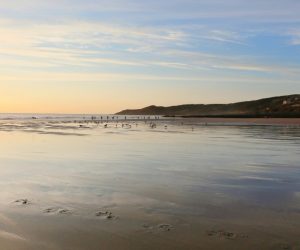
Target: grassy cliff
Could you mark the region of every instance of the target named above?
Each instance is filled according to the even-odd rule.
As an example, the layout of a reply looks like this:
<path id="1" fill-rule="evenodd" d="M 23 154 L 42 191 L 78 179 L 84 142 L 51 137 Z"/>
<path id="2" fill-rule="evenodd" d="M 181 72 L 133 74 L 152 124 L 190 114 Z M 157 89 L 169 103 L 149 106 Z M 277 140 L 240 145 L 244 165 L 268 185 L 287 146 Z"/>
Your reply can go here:
<path id="1" fill-rule="evenodd" d="M 286 96 L 283 96 L 267 98 L 258 100 L 234 103 L 226 104 L 190 104 L 174 106 L 165 107 L 152 105 L 141 109 L 129 109 L 116 113 L 120 115 L 154 115 L 198 117 L 300 117 L 300 95 L 290 95 Z"/>

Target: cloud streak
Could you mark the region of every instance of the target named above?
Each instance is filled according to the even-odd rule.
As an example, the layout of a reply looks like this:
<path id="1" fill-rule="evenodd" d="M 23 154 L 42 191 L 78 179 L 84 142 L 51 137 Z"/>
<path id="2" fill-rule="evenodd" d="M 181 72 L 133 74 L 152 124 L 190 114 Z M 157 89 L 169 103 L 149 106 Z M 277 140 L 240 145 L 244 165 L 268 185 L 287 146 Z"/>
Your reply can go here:
<path id="1" fill-rule="evenodd" d="M 199 52 L 198 49 L 190 50 L 194 44 L 207 40 L 215 40 L 222 43 L 231 43 L 244 46 L 242 36 L 234 32 L 218 30 L 206 30 L 201 27 L 197 30 L 207 35 L 194 35 L 195 28 L 186 30 L 182 27 L 170 29 L 162 27 L 146 27 L 142 29 L 138 27 L 124 26 L 95 22 L 66 22 L 59 24 L 36 24 L 32 22 L 24 24 L 7 20 L 1 20 L 0 35 L 2 39 L 0 53 L 5 60 L 0 61 L 2 65 L 13 68 L 17 65 L 38 69 L 51 68 L 62 66 L 92 68 L 98 72 L 101 65 L 134 68 L 160 67 L 179 69 L 192 71 L 221 69 L 273 73 L 299 72 L 277 64 L 265 65 L 249 60 L 248 56 L 222 55 L 215 53 L 209 53 Z"/>
<path id="2" fill-rule="evenodd" d="M 19 13 L 25 11 L 36 15 L 47 10 L 50 15 L 64 15 L 66 16 L 79 15 L 84 12 L 89 12 L 117 14 L 123 17 L 122 14 L 135 14 L 135 17 L 143 18 L 142 16 L 149 18 L 149 16 L 155 14 L 155 17 L 160 19 L 201 18 L 213 19 L 217 18 L 228 19 L 240 19 L 254 22 L 258 20 L 263 21 L 293 21 L 300 20 L 299 14 L 297 10 L 300 9 L 300 5 L 299 1 L 289 0 L 284 1 L 278 0 L 273 0 L 270 4 L 270 0 L 229 0 L 225 1 L 215 0 L 184 0 L 162 1 L 156 0 L 150 1 L 128 0 L 113 0 L 109 1 L 103 0 L 56 0 L 48 1 L 30 0 L 26 1 L 22 0 L 11 0 L 1 3 L 0 10 L 7 12 L 13 10 Z"/>
<path id="3" fill-rule="evenodd" d="M 292 37 L 291 38 L 290 43 L 292 45 L 300 45 L 300 28 L 298 29 L 292 29 L 288 32 L 288 36 Z"/>

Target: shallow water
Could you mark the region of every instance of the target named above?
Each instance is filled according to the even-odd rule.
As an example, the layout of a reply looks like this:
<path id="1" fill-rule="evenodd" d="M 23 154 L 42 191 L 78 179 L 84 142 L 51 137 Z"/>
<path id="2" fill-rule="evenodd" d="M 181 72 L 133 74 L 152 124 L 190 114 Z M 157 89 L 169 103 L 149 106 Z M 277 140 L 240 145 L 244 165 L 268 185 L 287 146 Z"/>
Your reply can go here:
<path id="1" fill-rule="evenodd" d="M 105 129 L 104 123 L 64 121 L 60 120 L 6 120 L 0 122 L 0 243 L 8 249 L 100 249 L 151 249 L 300 249 L 300 194 L 300 126 L 204 126 L 200 124 L 177 120 L 156 121 L 156 128 L 150 128 L 149 122 L 129 122 L 131 127 L 110 122 Z M 112 213 L 112 218 L 95 215 L 99 211 Z M 28 204 L 23 204 L 17 199 L 28 199 Z M 233 237 L 228 236 L 223 232 L 232 233 Z"/>

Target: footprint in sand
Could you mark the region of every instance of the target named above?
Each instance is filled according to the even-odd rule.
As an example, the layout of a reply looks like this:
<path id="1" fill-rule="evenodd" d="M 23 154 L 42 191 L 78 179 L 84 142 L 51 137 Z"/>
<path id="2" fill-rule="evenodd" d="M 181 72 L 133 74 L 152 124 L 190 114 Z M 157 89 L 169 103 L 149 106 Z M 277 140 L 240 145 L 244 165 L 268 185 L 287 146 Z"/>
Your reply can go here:
<path id="1" fill-rule="evenodd" d="M 226 239 L 233 240 L 237 238 L 248 238 L 248 236 L 243 234 L 238 234 L 231 232 L 223 230 L 209 230 L 208 232 L 207 230 L 207 235 L 210 236 L 215 236 L 220 238 L 221 239 Z"/>
<path id="2" fill-rule="evenodd" d="M 116 219 L 117 217 L 112 214 L 112 212 L 106 211 L 98 211 L 95 215 L 95 216 L 110 220 L 112 219 Z"/>
<path id="3" fill-rule="evenodd" d="M 45 213 L 53 213 L 57 212 L 58 208 L 48 208 L 43 211 Z"/>
<path id="4" fill-rule="evenodd" d="M 43 211 L 44 213 L 49 214 L 71 214 L 72 212 L 71 210 L 58 207 L 50 207 L 52 208 L 48 208 Z"/>
<path id="5" fill-rule="evenodd" d="M 58 212 L 60 214 L 70 214 L 73 212 L 71 210 L 65 209 L 59 209 Z"/>
<path id="6" fill-rule="evenodd" d="M 175 228 L 172 225 L 168 224 L 161 224 L 154 226 L 149 225 L 147 224 L 143 224 L 143 228 L 147 229 L 150 232 L 158 232 L 156 231 L 163 232 L 167 232 L 172 230 Z"/>
<path id="7" fill-rule="evenodd" d="M 163 232 L 171 231 L 173 228 L 173 226 L 169 224 L 160 224 L 156 227 L 161 231 L 165 231 Z"/>
<path id="8" fill-rule="evenodd" d="M 32 203 L 27 199 L 19 199 L 13 202 L 20 205 L 28 205 Z"/>

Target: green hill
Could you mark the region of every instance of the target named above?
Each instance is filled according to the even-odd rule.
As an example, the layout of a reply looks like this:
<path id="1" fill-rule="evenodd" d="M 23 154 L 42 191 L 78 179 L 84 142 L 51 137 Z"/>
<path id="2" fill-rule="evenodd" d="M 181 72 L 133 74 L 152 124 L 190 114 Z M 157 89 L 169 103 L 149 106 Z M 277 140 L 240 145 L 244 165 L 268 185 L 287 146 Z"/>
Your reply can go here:
<path id="1" fill-rule="evenodd" d="M 298 93 L 297 95 L 293 95 L 274 97 L 251 101 L 242 102 L 226 104 L 190 104 L 165 107 L 152 105 L 141 109 L 129 109 L 116 113 L 119 115 L 155 115 L 172 116 L 195 117 L 284 117 L 300 117 L 300 96 Z"/>

